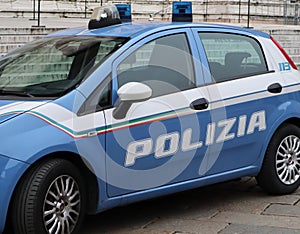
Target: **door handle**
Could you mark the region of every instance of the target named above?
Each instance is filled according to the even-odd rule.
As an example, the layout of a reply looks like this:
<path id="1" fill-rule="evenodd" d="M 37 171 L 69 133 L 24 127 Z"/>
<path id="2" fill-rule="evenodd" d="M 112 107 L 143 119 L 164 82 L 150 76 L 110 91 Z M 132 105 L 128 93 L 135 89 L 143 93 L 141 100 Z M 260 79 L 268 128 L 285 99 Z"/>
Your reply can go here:
<path id="1" fill-rule="evenodd" d="M 278 83 L 273 83 L 275 84 L 271 84 L 270 87 L 269 85 L 267 90 L 271 93 L 281 93 L 282 89 L 282 86 Z"/>
<path id="2" fill-rule="evenodd" d="M 194 101 L 190 104 L 190 108 L 194 109 L 195 110 L 203 110 L 208 108 L 209 104 L 207 100 L 208 99 L 203 98 L 199 98 L 201 99 L 198 99 Z"/>

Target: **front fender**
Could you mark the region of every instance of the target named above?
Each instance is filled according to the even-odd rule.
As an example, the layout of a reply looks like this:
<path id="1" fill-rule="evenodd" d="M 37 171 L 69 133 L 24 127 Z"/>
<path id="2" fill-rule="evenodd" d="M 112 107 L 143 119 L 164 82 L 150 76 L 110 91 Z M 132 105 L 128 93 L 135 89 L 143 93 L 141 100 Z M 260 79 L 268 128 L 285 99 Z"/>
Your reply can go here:
<path id="1" fill-rule="evenodd" d="M 64 132 L 34 115 L 29 112 L 27 112 L 15 118 L 0 125 L 1 130 L 0 141 L 1 142 L 0 149 L 0 154 L 21 161 L 25 162 L 30 164 L 37 160 L 44 155 L 50 154 L 50 153 L 58 151 L 65 151 L 76 152 L 76 149 L 73 138 Z"/>
<path id="2" fill-rule="evenodd" d="M 8 211 L 9 206 L 12 195 L 16 185 L 24 172 L 28 169 L 29 165 L 25 163 L 0 155 L 0 185 L 1 189 L 0 196 L 0 233 L 2 233 L 4 229 L 7 217 Z"/>

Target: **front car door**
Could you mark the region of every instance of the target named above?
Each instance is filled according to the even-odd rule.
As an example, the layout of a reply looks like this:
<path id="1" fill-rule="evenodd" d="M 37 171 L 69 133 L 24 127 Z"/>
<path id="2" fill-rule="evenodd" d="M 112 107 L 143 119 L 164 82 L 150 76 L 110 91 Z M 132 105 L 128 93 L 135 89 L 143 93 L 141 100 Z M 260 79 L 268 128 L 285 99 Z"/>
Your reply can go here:
<path id="1" fill-rule="evenodd" d="M 204 128 L 210 121 L 210 114 L 205 104 L 195 110 L 189 106 L 196 100 L 205 101 L 208 97 L 205 87 L 196 88 L 199 84 L 203 84 L 201 67 L 197 66 L 198 55 L 191 29 L 177 29 L 154 34 L 143 39 L 114 62 L 113 67 L 113 99 L 117 100 L 115 94 L 117 89 L 130 82 L 140 82 L 149 86 L 152 90 L 152 96 L 150 100 L 132 104 L 124 119 L 116 119 L 113 115 L 113 108 L 105 110 L 106 121 L 108 127 L 106 137 L 106 146 L 107 190 L 110 197 L 158 187 L 199 177 L 199 169 L 201 158 L 205 151 L 203 140 L 206 136 Z"/>

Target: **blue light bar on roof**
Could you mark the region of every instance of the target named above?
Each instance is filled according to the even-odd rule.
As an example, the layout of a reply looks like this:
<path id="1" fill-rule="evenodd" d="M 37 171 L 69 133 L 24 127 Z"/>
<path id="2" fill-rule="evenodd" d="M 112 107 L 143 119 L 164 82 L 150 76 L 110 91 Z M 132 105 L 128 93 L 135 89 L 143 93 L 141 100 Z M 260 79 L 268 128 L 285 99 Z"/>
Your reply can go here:
<path id="1" fill-rule="evenodd" d="M 93 12 L 91 16 L 91 18 L 89 22 L 88 27 L 90 30 L 100 28 L 122 23 L 120 19 L 119 13 L 117 8 L 115 7 L 117 6 L 106 6 L 104 7 L 96 7 Z"/>
<path id="2" fill-rule="evenodd" d="M 173 22 L 191 22 L 193 21 L 192 10 L 192 2 L 173 2 L 173 6 L 172 19 Z"/>
<path id="3" fill-rule="evenodd" d="M 129 4 L 118 4 L 114 5 L 116 6 L 119 12 L 120 18 L 122 22 L 130 22 L 132 21 L 131 10 L 131 5 Z"/>

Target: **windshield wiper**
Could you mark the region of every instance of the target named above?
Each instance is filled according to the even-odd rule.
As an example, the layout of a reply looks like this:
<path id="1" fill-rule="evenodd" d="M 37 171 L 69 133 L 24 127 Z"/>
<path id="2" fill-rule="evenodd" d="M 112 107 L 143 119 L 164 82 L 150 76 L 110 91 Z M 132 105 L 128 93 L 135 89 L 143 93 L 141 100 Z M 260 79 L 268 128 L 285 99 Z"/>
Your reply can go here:
<path id="1" fill-rule="evenodd" d="M 6 96 L 12 96 L 27 97 L 31 97 L 31 98 L 35 97 L 35 96 L 29 93 L 24 91 L 20 91 L 6 90 L 0 90 L 0 95 L 4 96 L 8 95 Z"/>

